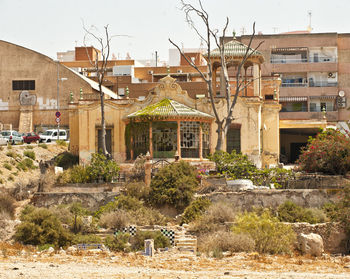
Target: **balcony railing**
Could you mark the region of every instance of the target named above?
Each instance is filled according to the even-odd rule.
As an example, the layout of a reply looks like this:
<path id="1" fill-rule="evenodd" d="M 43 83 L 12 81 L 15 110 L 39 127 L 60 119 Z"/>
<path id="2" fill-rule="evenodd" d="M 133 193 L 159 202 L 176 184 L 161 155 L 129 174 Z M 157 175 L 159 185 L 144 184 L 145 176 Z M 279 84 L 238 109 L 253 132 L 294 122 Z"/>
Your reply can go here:
<path id="1" fill-rule="evenodd" d="M 335 87 L 339 84 L 336 82 L 320 81 L 309 81 L 309 87 Z"/>
<path id="2" fill-rule="evenodd" d="M 300 63 L 304 63 L 308 62 L 308 59 L 306 58 L 301 58 L 297 59 L 293 58 L 275 58 L 271 57 L 270 62 L 272 64 L 287 64 Z"/>
<path id="3" fill-rule="evenodd" d="M 332 63 L 337 62 L 337 57 L 333 56 L 333 57 L 320 56 L 316 57 L 313 56 L 308 59 L 309 58 L 277 58 L 271 57 L 270 59 L 270 63 L 273 64 L 288 64 L 305 63 L 309 62 L 310 63 Z"/>
<path id="4" fill-rule="evenodd" d="M 302 82 L 284 82 L 282 79 L 282 87 L 307 87 L 308 85 L 308 83 Z"/>
<path id="5" fill-rule="evenodd" d="M 312 63 L 332 63 L 337 62 L 337 57 L 335 56 L 312 56 L 309 58 L 309 62 Z"/>

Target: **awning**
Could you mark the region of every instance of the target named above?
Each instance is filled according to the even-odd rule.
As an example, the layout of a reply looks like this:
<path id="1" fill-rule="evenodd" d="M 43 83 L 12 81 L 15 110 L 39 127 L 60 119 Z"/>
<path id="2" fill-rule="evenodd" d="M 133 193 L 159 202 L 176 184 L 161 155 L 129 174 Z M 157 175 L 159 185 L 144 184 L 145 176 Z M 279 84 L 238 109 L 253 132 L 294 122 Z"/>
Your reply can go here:
<path id="1" fill-rule="evenodd" d="M 280 96 L 279 98 L 279 102 L 307 102 L 308 98 L 309 97 L 303 96 Z"/>
<path id="2" fill-rule="evenodd" d="M 310 99 L 319 99 L 323 100 L 336 99 L 337 97 L 337 95 L 327 95 L 323 96 L 310 96 Z"/>

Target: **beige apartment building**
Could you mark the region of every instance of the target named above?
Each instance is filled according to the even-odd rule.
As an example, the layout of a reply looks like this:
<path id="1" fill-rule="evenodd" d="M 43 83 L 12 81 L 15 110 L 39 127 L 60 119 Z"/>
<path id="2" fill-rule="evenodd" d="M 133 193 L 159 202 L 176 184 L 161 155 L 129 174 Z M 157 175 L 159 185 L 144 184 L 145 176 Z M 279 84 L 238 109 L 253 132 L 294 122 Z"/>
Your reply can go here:
<path id="1" fill-rule="evenodd" d="M 261 66 L 262 76 L 269 76 L 275 74 L 279 74 L 282 81 L 279 100 L 282 108 L 279 114 L 281 157 L 282 162 L 294 162 L 300 153 L 300 148 L 306 145 L 308 137 L 316 134 L 320 128 L 329 127 L 336 127 L 342 130 L 349 129 L 347 124 L 350 117 L 350 113 L 348 109 L 350 94 L 350 34 L 326 33 L 309 33 L 305 31 L 271 35 L 258 35 L 254 37 L 253 46 L 257 45 L 260 41 L 264 41 L 259 50 L 265 56 L 265 63 Z M 242 36 L 237 39 L 247 44 L 250 38 L 249 36 Z"/>

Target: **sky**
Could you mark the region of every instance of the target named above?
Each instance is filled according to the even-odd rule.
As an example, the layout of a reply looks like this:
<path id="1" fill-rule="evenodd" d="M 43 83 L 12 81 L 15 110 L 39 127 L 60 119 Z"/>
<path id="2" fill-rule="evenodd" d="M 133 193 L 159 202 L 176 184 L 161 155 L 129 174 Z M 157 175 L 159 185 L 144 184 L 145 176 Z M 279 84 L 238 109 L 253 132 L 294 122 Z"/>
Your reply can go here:
<path id="1" fill-rule="evenodd" d="M 57 52 L 73 50 L 75 46 L 83 46 L 84 35 L 83 24 L 88 28 L 93 25 L 95 34 L 101 34 L 105 25 L 109 25 L 109 33 L 116 36 L 112 38 L 111 51 L 117 57 L 124 59 L 128 52 L 133 59 L 151 59 L 156 50 L 161 60 L 168 60 L 168 49 L 174 47 L 169 43 L 168 37 L 185 48 L 200 48 L 201 42 L 185 21 L 184 12 L 180 10 L 181 0 L 45 0 L 0 0 L 0 39 L 29 48 L 55 59 Z M 226 16 L 231 20 L 227 34 L 231 35 L 234 30 L 240 36 L 244 28 L 246 34 L 251 34 L 253 21 L 256 21 L 256 32 L 260 31 L 264 34 L 271 34 L 299 30 L 306 30 L 309 23 L 308 11 L 312 12 L 311 23 L 313 33 L 327 32 L 350 33 L 350 0 L 249 0 L 202 0 L 203 5 L 209 14 L 211 26 L 222 30 Z M 194 0 L 185 1 L 197 5 L 198 1 Z M 86 44 L 96 44 L 90 40 Z M 196 22 L 200 28 L 200 22 Z"/>

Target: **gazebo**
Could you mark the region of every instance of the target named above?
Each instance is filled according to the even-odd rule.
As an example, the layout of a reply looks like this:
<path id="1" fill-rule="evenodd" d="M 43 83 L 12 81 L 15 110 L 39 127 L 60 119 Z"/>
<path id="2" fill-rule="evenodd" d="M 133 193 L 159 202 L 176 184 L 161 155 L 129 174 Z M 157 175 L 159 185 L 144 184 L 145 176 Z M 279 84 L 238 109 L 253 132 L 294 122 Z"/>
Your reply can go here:
<path id="1" fill-rule="evenodd" d="M 196 158 L 203 159 L 210 153 L 210 141 L 211 127 L 214 117 L 208 114 L 187 106 L 169 98 L 165 98 L 160 101 L 128 115 L 126 118 L 127 123 L 125 133 L 125 140 L 127 148 L 127 159 L 134 159 L 139 155 L 149 152 L 152 158 L 174 158 L 175 154 L 181 158 Z"/>

